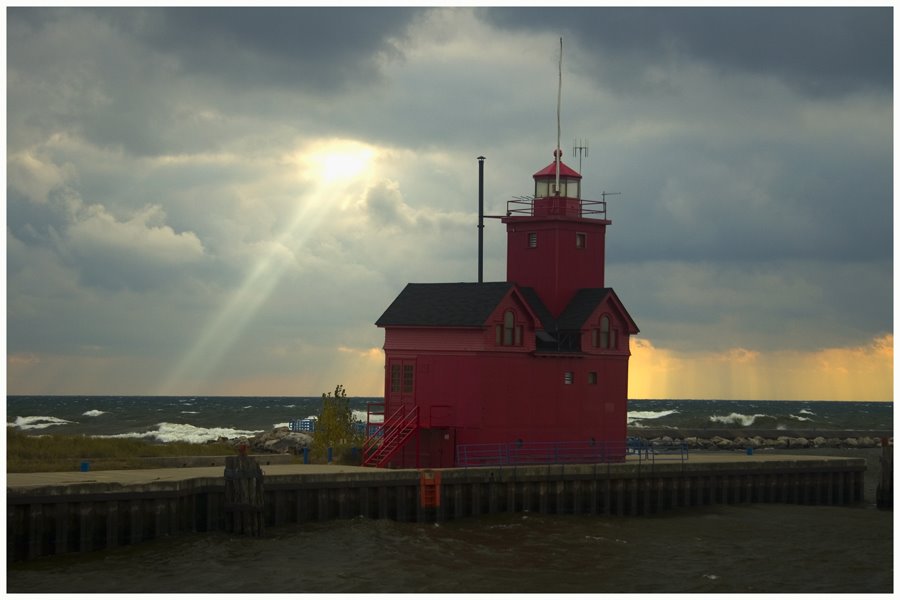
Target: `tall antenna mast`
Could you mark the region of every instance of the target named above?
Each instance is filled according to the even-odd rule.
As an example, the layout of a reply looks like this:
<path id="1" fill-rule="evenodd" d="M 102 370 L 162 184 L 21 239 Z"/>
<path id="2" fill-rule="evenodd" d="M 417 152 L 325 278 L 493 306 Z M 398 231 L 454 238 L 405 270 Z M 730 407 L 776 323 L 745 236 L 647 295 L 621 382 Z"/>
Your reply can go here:
<path id="1" fill-rule="evenodd" d="M 560 113 L 561 97 L 562 75 L 562 64 L 563 38 L 560 37 L 558 76 L 559 77 L 558 84 L 557 119 L 557 142 L 555 156 L 556 167 L 555 178 L 555 194 L 558 195 L 560 190 L 560 159 L 561 155 L 560 136 Z"/>
<path id="2" fill-rule="evenodd" d="M 582 171 L 582 157 L 587 157 L 589 153 L 588 143 L 588 139 L 575 139 L 573 146 L 573 156 L 578 156 L 579 160 L 579 167 L 578 171 L 581 175 Z"/>

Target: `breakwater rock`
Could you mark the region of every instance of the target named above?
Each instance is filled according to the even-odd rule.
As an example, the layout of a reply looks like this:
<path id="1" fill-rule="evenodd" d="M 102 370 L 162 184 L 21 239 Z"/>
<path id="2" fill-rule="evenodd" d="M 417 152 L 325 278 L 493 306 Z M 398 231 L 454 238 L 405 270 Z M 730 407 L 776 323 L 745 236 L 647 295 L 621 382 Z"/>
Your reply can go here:
<path id="1" fill-rule="evenodd" d="M 313 439 L 311 435 L 305 433 L 293 432 L 287 427 L 278 427 L 269 432 L 261 432 L 251 437 L 227 438 L 221 438 L 217 441 L 227 443 L 236 448 L 242 445 L 246 445 L 251 453 L 298 454 L 305 448 L 311 447 Z"/>
<path id="2" fill-rule="evenodd" d="M 632 436 L 641 438 L 651 443 L 660 444 L 684 443 L 689 449 L 714 450 L 773 449 L 773 450 L 819 448 L 875 448 L 883 446 L 882 439 L 888 439 L 890 444 L 894 443 L 892 437 L 874 435 L 844 436 L 828 436 L 824 435 L 804 436 L 789 435 L 767 436 L 755 434 L 725 436 L 721 435 L 704 436 L 692 435 L 642 435 L 637 432 L 629 432 Z"/>

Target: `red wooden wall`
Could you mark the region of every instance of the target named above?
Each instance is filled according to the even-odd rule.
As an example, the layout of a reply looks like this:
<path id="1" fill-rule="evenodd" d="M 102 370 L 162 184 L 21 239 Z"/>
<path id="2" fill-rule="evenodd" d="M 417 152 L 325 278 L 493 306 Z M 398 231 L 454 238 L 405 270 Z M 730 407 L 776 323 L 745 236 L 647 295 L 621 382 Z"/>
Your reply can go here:
<path id="1" fill-rule="evenodd" d="M 577 290 L 584 288 L 600 288 L 605 286 L 605 234 L 608 221 L 593 219 L 558 220 L 535 217 L 510 217 L 503 219 L 507 224 L 507 281 L 513 282 L 522 287 L 533 287 L 553 315 L 559 315 Z M 585 243 L 583 247 L 577 247 L 576 236 L 579 232 L 585 234 Z M 537 243 L 536 247 L 529 246 L 529 236 L 536 233 Z"/>

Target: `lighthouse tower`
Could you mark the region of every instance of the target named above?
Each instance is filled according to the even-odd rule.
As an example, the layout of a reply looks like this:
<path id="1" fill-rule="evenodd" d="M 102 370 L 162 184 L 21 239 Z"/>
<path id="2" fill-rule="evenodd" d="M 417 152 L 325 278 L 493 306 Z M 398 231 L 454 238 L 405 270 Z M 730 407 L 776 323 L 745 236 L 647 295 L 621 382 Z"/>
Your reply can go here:
<path id="1" fill-rule="evenodd" d="M 508 216 L 502 220 L 507 225 L 507 280 L 521 286 L 533 288 L 553 315 L 557 318 L 580 288 L 604 288 L 606 226 L 611 223 L 606 218 L 605 201 L 581 200 L 581 175 L 560 160 L 561 151 L 556 149 L 552 163 L 534 174 L 534 200 L 511 201 L 508 208 Z"/>
<path id="2" fill-rule="evenodd" d="M 563 163 L 558 149 L 553 162 L 533 175 L 535 197 L 509 201 L 504 218 L 508 240 L 506 281 L 467 283 L 409 283 L 375 323 L 385 330 L 384 402 L 370 406 L 370 417 L 384 415 L 364 447 L 364 464 L 382 467 L 448 467 L 484 464 L 531 464 L 552 458 L 558 463 L 624 459 L 627 413 L 629 338 L 639 330 L 619 299 L 604 282 L 606 203 L 581 198 L 581 175 Z"/>

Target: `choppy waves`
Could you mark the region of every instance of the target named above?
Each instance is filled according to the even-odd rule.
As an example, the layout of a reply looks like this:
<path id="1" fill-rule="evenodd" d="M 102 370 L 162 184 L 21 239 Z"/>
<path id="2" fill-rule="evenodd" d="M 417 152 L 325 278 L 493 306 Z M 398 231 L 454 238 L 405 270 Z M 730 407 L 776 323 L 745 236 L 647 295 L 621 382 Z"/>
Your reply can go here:
<path id="1" fill-rule="evenodd" d="M 157 442 L 176 441 L 206 442 L 221 437 L 233 438 L 285 426 L 294 419 L 313 418 L 321 405 L 321 399 L 312 397 L 259 398 L 245 397 L 178 398 L 158 397 L 25 397 L 8 396 L 7 401 L 7 426 L 35 435 L 53 434 L 127 437 Z M 664 400 L 636 400 L 628 402 L 627 423 L 629 428 L 700 430 L 718 428 L 788 430 L 890 430 L 893 425 L 893 403 L 781 401 Z M 351 399 L 349 404 L 355 421 L 367 421 L 366 405 L 374 398 Z"/>
<path id="2" fill-rule="evenodd" d="M 672 409 L 670 410 L 666 410 L 654 411 L 650 410 L 640 411 L 628 411 L 627 416 L 627 422 L 628 426 L 640 428 L 646 426 L 641 421 L 648 420 L 656 420 L 674 414 L 678 414 L 679 410 Z"/>
<path id="3" fill-rule="evenodd" d="M 76 422 L 49 416 L 27 416 L 25 417 L 18 417 L 12 422 L 8 422 L 8 425 L 23 430 L 44 429 L 50 427 L 71 424 Z"/>
<path id="4" fill-rule="evenodd" d="M 773 418 L 764 414 L 758 414 L 748 415 L 734 412 L 726 416 L 713 415 L 709 417 L 710 422 L 728 425 L 737 425 L 743 427 L 748 427 L 753 425 L 759 419 Z"/>
<path id="5" fill-rule="evenodd" d="M 143 432 L 132 432 L 121 434 L 94 436 L 96 437 L 120 439 L 126 438 L 151 440 L 164 443 L 177 442 L 203 443 L 223 438 L 251 437 L 261 430 L 253 431 L 222 427 L 208 428 L 185 424 L 163 422 L 156 425 L 156 429 Z"/>

